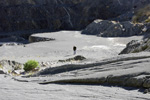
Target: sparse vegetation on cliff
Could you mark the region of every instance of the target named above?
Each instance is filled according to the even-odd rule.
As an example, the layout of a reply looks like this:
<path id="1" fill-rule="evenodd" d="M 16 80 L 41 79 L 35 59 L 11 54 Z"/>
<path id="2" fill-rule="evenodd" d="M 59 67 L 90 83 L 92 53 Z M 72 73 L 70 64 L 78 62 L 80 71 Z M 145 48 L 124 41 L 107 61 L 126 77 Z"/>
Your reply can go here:
<path id="1" fill-rule="evenodd" d="M 135 14 L 132 19 L 133 22 L 136 23 L 142 23 L 142 22 L 146 23 L 150 23 L 150 5 L 146 5 L 148 6 L 144 6 L 143 8 L 139 9 L 135 12 Z"/>

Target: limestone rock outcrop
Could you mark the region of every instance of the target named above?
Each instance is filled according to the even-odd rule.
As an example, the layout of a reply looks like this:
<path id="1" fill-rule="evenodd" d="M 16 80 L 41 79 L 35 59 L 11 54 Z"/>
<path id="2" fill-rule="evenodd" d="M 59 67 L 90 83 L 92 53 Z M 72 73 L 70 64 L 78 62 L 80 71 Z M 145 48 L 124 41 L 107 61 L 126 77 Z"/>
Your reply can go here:
<path id="1" fill-rule="evenodd" d="M 56 40 L 53 38 L 41 37 L 31 35 L 30 37 L 29 35 L 29 41 L 30 43 L 34 42 L 38 42 L 51 41 Z"/>
<path id="2" fill-rule="evenodd" d="M 106 84 L 113 85 L 122 86 L 131 87 L 142 88 L 146 88 L 146 89 L 150 88 L 150 81 L 149 79 L 145 79 L 143 76 L 143 78 L 139 78 L 132 76 L 106 76 L 108 77 L 94 78 L 87 78 L 71 79 L 58 80 L 54 81 L 42 82 L 39 84 L 48 84 L 53 83 L 57 83 L 61 84 L 59 83 L 75 84 Z M 150 92 L 148 89 L 146 92 L 146 93 Z"/>
<path id="3" fill-rule="evenodd" d="M 10 73 L 16 70 L 21 70 L 23 68 L 23 64 L 13 61 L 7 60 L 4 60 L 0 61 L 0 69 L 3 71 L 1 72 L 0 73 L 4 73 L 2 72 L 6 73 Z"/>
<path id="4" fill-rule="evenodd" d="M 133 24 L 133 23 L 129 21 L 121 22 L 112 21 L 104 20 L 96 19 L 98 20 L 96 20 L 86 27 L 82 32 L 82 34 L 95 35 L 105 37 L 117 37 L 128 36 L 139 35 L 144 34 L 148 32 L 147 29 L 147 27 L 150 25 L 138 24 Z"/>
<path id="5" fill-rule="evenodd" d="M 144 51 L 150 51 L 150 39 L 148 38 L 146 39 L 141 41 L 133 40 L 126 45 L 126 48 L 121 51 L 120 54 L 125 54 L 132 53 L 136 53 Z"/>
<path id="6" fill-rule="evenodd" d="M 77 61 L 81 61 L 87 59 L 85 57 L 81 55 L 78 55 L 72 58 L 69 58 L 65 60 L 59 60 L 59 62 L 64 62 Z"/>

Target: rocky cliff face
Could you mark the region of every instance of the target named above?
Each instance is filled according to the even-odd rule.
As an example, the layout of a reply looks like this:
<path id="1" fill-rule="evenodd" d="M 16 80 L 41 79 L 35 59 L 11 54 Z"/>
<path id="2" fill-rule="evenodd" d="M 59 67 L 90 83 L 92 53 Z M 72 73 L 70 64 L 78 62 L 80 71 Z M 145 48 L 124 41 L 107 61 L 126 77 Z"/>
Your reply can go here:
<path id="1" fill-rule="evenodd" d="M 126 45 L 126 48 L 121 51 L 120 54 L 125 54 L 132 53 L 136 53 L 146 51 L 150 51 L 150 39 L 148 38 L 146 39 L 145 39 L 141 41 L 139 41 L 133 40 Z"/>
<path id="2" fill-rule="evenodd" d="M 150 23 L 150 11 L 149 13 L 150 9 L 150 5 L 147 5 L 139 9 L 135 10 L 135 13 L 132 19 L 133 22 L 136 23 Z"/>
<path id="3" fill-rule="evenodd" d="M 150 34 L 149 36 L 150 30 L 150 23 L 134 23 L 130 21 L 126 21 L 120 22 L 116 21 L 102 20 L 98 19 L 94 21 L 85 28 L 82 32 L 82 34 L 95 35 L 103 37 L 125 37 L 137 35 L 145 35 L 145 37 L 150 38 Z"/>
<path id="4" fill-rule="evenodd" d="M 68 29 L 74 29 L 78 30 L 82 29 L 94 20 L 99 18 L 100 19 L 111 19 L 129 12 L 134 8 L 144 5 L 150 1 L 148 0 L 98 0 L 18 0 L 0 0 L 0 15 L 1 13 L 0 19 L 1 23 L 0 24 L 0 32 L 8 32 L 24 30 L 35 30 L 48 29 L 53 31 L 57 30 Z M 125 20 L 129 20 L 127 19 L 122 19 Z"/>
<path id="5" fill-rule="evenodd" d="M 134 24 L 128 21 L 120 22 L 113 21 L 103 20 L 96 20 L 94 21 L 85 28 L 82 32 L 82 34 L 99 35 L 97 36 L 108 37 L 121 37 L 128 36 L 139 35 L 147 33 L 149 30 L 148 31 L 149 24 Z"/>

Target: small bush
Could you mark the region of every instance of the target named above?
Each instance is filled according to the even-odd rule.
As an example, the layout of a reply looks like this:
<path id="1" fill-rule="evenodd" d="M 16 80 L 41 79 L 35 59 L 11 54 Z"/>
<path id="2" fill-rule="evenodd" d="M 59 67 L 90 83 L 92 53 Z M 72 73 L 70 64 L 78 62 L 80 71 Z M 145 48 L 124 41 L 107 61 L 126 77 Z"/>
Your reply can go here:
<path id="1" fill-rule="evenodd" d="M 150 23 L 150 17 L 149 19 L 150 13 L 149 9 L 150 11 L 150 5 L 146 5 L 148 6 L 144 6 L 144 7 L 139 9 L 135 11 L 135 14 L 132 19 L 133 23 L 137 23 L 142 22 Z"/>
<path id="2" fill-rule="evenodd" d="M 3 69 L 3 67 L 0 63 L 0 68 Z"/>
<path id="3" fill-rule="evenodd" d="M 25 71 L 29 71 L 33 70 L 39 66 L 39 63 L 36 61 L 34 60 L 31 60 L 27 61 L 24 65 L 24 69 Z"/>

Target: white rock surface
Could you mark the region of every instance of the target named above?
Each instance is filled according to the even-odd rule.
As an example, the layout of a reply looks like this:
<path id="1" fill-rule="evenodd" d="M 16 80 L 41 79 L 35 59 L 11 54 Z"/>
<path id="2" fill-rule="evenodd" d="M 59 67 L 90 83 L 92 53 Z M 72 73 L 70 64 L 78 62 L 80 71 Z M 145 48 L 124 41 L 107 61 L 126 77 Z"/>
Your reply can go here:
<path id="1" fill-rule="evenodd" d="M 24 78 L 16 77 L 13 79 L 10 77 L 4 77 L 4 75 L 0 75 L 0 100 L 13 100 L 17 99 L 28 100 L 150 100 L 150 94 L 144 94 L 136 89 L 130 90 L 118 87 L 112 87 L 106 86 L 108 87 L 97 85 L 66 85 L 68 84 L 62 85 L 55 84 L 41 85 L 36 83 L 42 81 L 55 80 L 75 78 L 92 78 L 105 77 L 112 74 L 116 76 L 137 73 L 146 72 L 150 72 L 149 67 L 148 68 L 150 59 L 149 58 L 145 59 L 132 60 L 132 59 L 125 61 L 121 61 L 108 64 L 100 66 L 96 66 L 91 68 L 77 70 L 69 72 L 65 72 L 48 77 L 42 77 Z M 61 32 L 41 34 L 35 34 L 35 36 L 53 38 L 57 39 L 54 41 L 50 41 L 42 42 L 27 44 L 25 47 L 20 45 L 18 46 L 4 46 L 0 47 L 0 53 L 1 55 L 0 60 L 14 60 L 18 62 L 23 63 L 31 59 L 36 60 L 40 62 L 48 62 L 50 66 L 48 67 L 53 67 L 66 64 L 67 63 L 57 62 L 60 60 L 74 57 L 72 49 L 74 45 L 77 46 L 77 54 L 86 57 L 87 59 L 81 62 L 69 62 L 69 64 L 75 63 L 85 64 L 98 62 L 104 62 L 126 58 L 146 56 L 150 56 L 149 52 L 137 53 L 139 54 L 121 55 L 117 55 L 126 45 L 129 41 L 134 40 L 139 40 L 143 38 L 138 36 L 122 38 L 104 38 L 93 36 L 82 35 L 77 30 L 76 32 L 70 31 L 63 31 Z M 15 79 L 22 80 L 22 82 L 14 81 Z M 23 82 L 24 81 L 30 81 L 28 82 Z M 142 76 L 145 77 L 145 75 Z"/>
<path id="2" fill-rule="evenodd" d="M 136 36 L 125 38 L 103 38 L 94 36 L 86 35 L 81 35 L 81 32 L 79 31 L 62 31 L 60 32 L 49 33 L 41 34 L 36 34 L 33 36 L 46 37 L 50 38 L 54 38 L 57 40 L 53 41 L 41 42 L 28 44 L 24 47 L 25 46 L 6 46 L 0 47 L 0 53 L 1 55 L 0 60 L 6 59 L 7 60 L 14 60 L 23 63 L 27 61 L 28 60 L 33 59 L 41 62 L 44 61 L 54 61 L 54 62 L 59 60 L 62 59 L 70 58 L 74 56 L 73 53 L 73 47 L 74 45 L 77 46 L 77 55 L 82 55 L 87 58 L 94 61 L 99 60 L 101 60 L 105 58 L 110 58 L 110 57 L 118 55 L 122 49 L 124 49 L 127 43 L 132 40 L 139 40 L 143 38 L 139 36 L 138 37 Z"/>
<path id="3" fill-rule="evenodd" d="M 144 94 L 140 92 L 136 89 L 132 88 L 128 88 L 112 87 L 107 87 L 99 85 L 66 85 L 51 84 L 47 85 L 40 85 L 36 83 L 27 83 L 14 81 L 11 77 L 5 77 L 2 75 L 0 75 L 0 99 L 3 100 L 15 100 L 19 99 L 24 100 L 148 100 L 150 99 L 150 95 L 148 94 Z"/>

